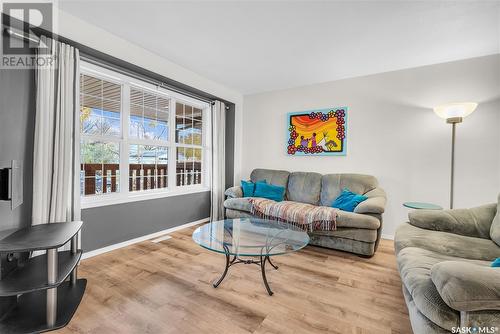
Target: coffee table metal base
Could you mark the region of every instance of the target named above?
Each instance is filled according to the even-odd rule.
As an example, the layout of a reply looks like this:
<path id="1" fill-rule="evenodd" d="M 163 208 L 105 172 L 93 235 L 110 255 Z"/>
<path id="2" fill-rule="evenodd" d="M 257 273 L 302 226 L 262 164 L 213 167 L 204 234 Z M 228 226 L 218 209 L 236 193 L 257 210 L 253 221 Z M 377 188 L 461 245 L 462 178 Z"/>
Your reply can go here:
<path id="1" fill-rule="evenodd" d="M 267 281 L 265 269 L 266 262 L 268 262 L 273 268 L 277 270 L 278 266 L 274 265 L 271 261 L 269 255 L 260 255 L 259 260 L 255 259 L 247 259 L 249 260 L 242 259 L 236 255 L 233 255 L 233 258 L 231 260 L 231 255 L 227 246 L 225 244 L 224 247 L 226 259 L 226 262 L 224 271 L 222 275 L 217 282 L 213 283 L 214 288 L 217 288 L 227 275 L 228 270 L 232 265 L 241 263 L 246 264 L 256 264 L 260 266 L 265 287 L 269 295 L 272 296 L 273 294 L 272 290 L 271 290 Z"/>

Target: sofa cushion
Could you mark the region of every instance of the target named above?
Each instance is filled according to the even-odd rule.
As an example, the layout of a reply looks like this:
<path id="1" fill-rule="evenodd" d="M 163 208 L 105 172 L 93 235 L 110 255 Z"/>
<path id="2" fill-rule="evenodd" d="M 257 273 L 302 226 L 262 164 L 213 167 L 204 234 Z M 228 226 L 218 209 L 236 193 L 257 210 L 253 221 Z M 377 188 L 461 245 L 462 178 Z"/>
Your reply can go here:
<path id="1" fill-rule="evenodd" d="M 377 238 L 377 230 L 373 229 L 353 228 L 347 228 L 339 227 L 335 230 L 331 231 L 322 231 L 320 230 L 308 233 L 312 236 L 323 236 L 341 238 L 354 240 L 366 242 L 376 242 Z"/>
<path id="2" fill-rule="evenodd" d="M 380 221 L 375 217 L 370 215 L 360 214 L 338 210 L 336 224 L 338 228 L 358 228 L 372 230 L 377 230 L 380 226 Z M 251 206 L 250 199 L 255 197 L 248 197 L 246 198 L 229 198 L 224 201 L 224 207 L 227 209 L 237 210 L 249 213 L 251 212 Z"/>
<path id="3" fill-rule="evenodd" d="M 341 227 L 360 228 L 376 230 L 380 227 L 380 220 L 375 217 L 371 215 L 354 213 L 341 210 L 338 210 L 336 224 L 337 227 Z"/>
<path id="4" fill-rule="evenodd" d="M 251 206 L 250 199 L 254 197 L 246 197 L 244 198 L 229 198 L 224 201 L 224 206 L 226 209 L 230 209 L 242 211 L 247 212 L 249 213 L 251 210 Z"/>
<path id="5" fill-rule="evenodd" d="M 230 209 L 226 209 L 225 211 L 227 219 L 249 218 L 255 218 L 249 212 L 237 210 Z"/>
<path id="6" fill-rule="evenodd" d="M 411 225 L 425 229 L 452 233 L 472 237 L 477 237 L 490 239 L 490 230 L 493 218 L 496 212 L 497 204 L 489 204 L 467 209 L 439 210 L 413 210 L 409 212 L 408 217 Z"/>
<path id="7" fill-rule="evenodd" d="M 414 333 L 422 333 L 445 334 L 450 334 L 450 331 L 444 329 L 438 326 L 431 321 L 422 314 L 418 309 L 413 299 L 407 289 L 403 286 L 403 294 L 406 302 L 410 317 L 411 326 Z"/>
<path id="8" fill-rule="evenodd" d="M 290 172 L 281 170 L 259 169 L 254 169 L 251 173 L 250 177 L 251 181 L 255 183 L 255 182 L 259 181 L 264 180 L 269 184 L 281 186 L 287 188 L 288 179 Z"/>
<path id="9" fill-rule="evenodd" d="M 358 204 L 354 210 L 354 212 L 359 213 L 363 213 L 380 214 L 384 213 L 385 209 L 386 201 L 386 194 L 384 190 L 378 187 L 371 190 L 364 194 L 369 199 Z"/>
<path id="10" fill-rule="evenodd" d="M 500 246 L 500 194 L 498 195 L 497 208 L 496 213 L 490 228 L 490 236 L 493 241 L 499 246 Z"/>
<path id="11" fill-rule="evenodd" d="M 354 228 L 372 230 L 377 230 L 380 226 L 380 220 L 372 216 L 368 215 L 364 215 L 357 213 L 338 210 L 337 213 L 337 228 L 343 228 L 345 227 L 350 228 Z M 252 209 L 252 205 L 249 200 L 256 197 L 242 197 L 240 198 L 229 198 L 224 201 L 224 207 L 228 209 L 241 211 L 249 213 Z"/>
<path id="12" fill-rule="evenodd" d="M 315 234 L 310 234 L 310 240 L 309 244 L 311 245 L 334 249 L 368 256 L 372 256 L 375 251 L 375 242 L 366 242 L 350 239 L 338 237 L 332 237 L 323 235 Z"/>
<path id="13" fill-rule="evenodd" d="M 341 193 L 342 189 L 347 188 L 351 191 L 360 194 L 364 194 L 371 190 L 376 188 L 378 185 L 377 179 L 373 176 L 360 174 L 326 174 L 322 176 L 321 185 L 320 204 L 324 206 L 331 206 L 334 201 Z"/>
<path id="14" fill-rule="evenodd" d="M 321 179 L 322 175 L 318 173 L 294 172 L 290 174 L 288 179 L 287 198 L 289 201 L 293 201 L 316 205 L 318 205 L 320 196 L 321 186 Z"/>
<path id="15" fill-rule="evenodd" d="M 243 197 L 243 191 L 241 187 L 242 186 L 234 186 L 227 189 L 224 194 L 225 195 L 230 198 L 238 198 Z"/>
<path id="16" fill-rule="evenodd" d="M 452 309 L 463 311 L 500 310 L 500 270 L 490 267 L 490 261 L 484 261 L 472 263 L 464 261 L 444 261 L 433 266 L 431 273 L 431 278 L 442 298 Z"/>
<path id="17" fill-rule="evenodd" d="M 417 247 L 440 253 L 446 255 L 469 259 L 473 259 L 491 261 L 500 256 L 500 247 L 495 244 L 492 240 L 465 236 L 451 233 L 424 229 L 406 223 L 400 225 L 396 231 L 395 240 L 395 245 L 396 253 L 407 247 Z"/>
<path id="18" fill-rule="evenodd" d="M 433 322 L 443 328 L 448 330 L 459 325 L 459 312 L 450 308 L 441 298 L 431 278 L 431 268 L 437 263 L 455 258 L 420 248 L 408 247 L 399 252 L 397 259 L 398 268 L 405 288 L 407 289 L 420 313 Z"/>

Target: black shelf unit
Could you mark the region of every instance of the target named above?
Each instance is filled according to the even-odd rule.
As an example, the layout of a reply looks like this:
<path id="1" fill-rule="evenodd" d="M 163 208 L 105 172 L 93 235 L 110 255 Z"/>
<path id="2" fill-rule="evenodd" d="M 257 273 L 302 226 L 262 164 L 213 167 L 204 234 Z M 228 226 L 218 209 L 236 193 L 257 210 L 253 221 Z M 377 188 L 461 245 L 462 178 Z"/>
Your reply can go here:
<path id="1" fill-rule="evenodd" d="M 0 233 L 0 253 L 11 253 L 41 250 L 47 250 L 46 254 L 31 258 L 0 280 L 0 297 L 17 296 L 17 303 L 5 314 L 0 319 L 0 334 L 40 333 L 61 328 L 67 325 L 77 309 L 84 294 L 87 282 L 85 279 L 77 279 L 77 266 L 81 258 L 82 253 L 77 244 L 78 233 L 81 229 L 83 222 L 70 222 L 39 225 L 27 228 L 7 230 Z M 71 241 L 71 250 L 58 252 L 57 249 Z"/>

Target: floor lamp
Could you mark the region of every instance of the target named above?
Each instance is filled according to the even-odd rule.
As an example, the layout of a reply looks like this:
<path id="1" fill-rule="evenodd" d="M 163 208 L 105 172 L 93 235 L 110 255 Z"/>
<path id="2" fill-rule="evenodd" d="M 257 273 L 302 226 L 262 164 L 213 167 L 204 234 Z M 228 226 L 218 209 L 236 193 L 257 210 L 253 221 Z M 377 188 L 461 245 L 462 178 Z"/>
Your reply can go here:
<path id="1" fill-rule="evenodd" d="M 455 143 L 456 125 L 462 122 L 464 118 L 471 114 L 477 108 L 477 103 L 467 102 L 462 103 L 451 103 L 443 105 L 438 106 L 434 108 L 434 112 L 440 117 L 446 120 L 447 123 L 452 125 L 452 136 L 451 159 L 451 171 L 450 194 L 450 209 L 453 209 L 454 193 L 454 175 L 455 153 Z"/>

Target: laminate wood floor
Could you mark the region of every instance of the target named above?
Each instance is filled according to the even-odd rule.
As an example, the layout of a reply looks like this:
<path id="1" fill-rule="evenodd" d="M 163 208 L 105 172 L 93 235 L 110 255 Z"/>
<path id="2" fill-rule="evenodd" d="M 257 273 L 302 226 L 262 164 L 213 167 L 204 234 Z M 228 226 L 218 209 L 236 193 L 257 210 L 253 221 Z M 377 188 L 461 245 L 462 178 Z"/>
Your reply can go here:
<path id="1" fill-rule="evenodd" d="M 205 250 L 192 241 L 191 237 L 194 227 L 171 234 L 172 238 L 158 243 L 147 241 L 84 260 L 79 268 L 79 276 L 88 279 L 87 291 L 75 316 L 67 327 L 55 333 L 190 333 L 253 333 L 257 334 L 268 333 L 411 333 L 408 313 L 401 290 L 392 241 L 383 240 L 375 256 L 369 259 L 346 253 L 310 246 L 296 253 L 272 258 L 279 267 L 278 271 L 267 265 L 267 277 L 274 292 L 274 296 L 269 296 L 264 288 L 259 266 L 239 264 L 229 269 L 228 275 L 217 290 L 210 285 L 224 270 L 225 256 Z"/>

